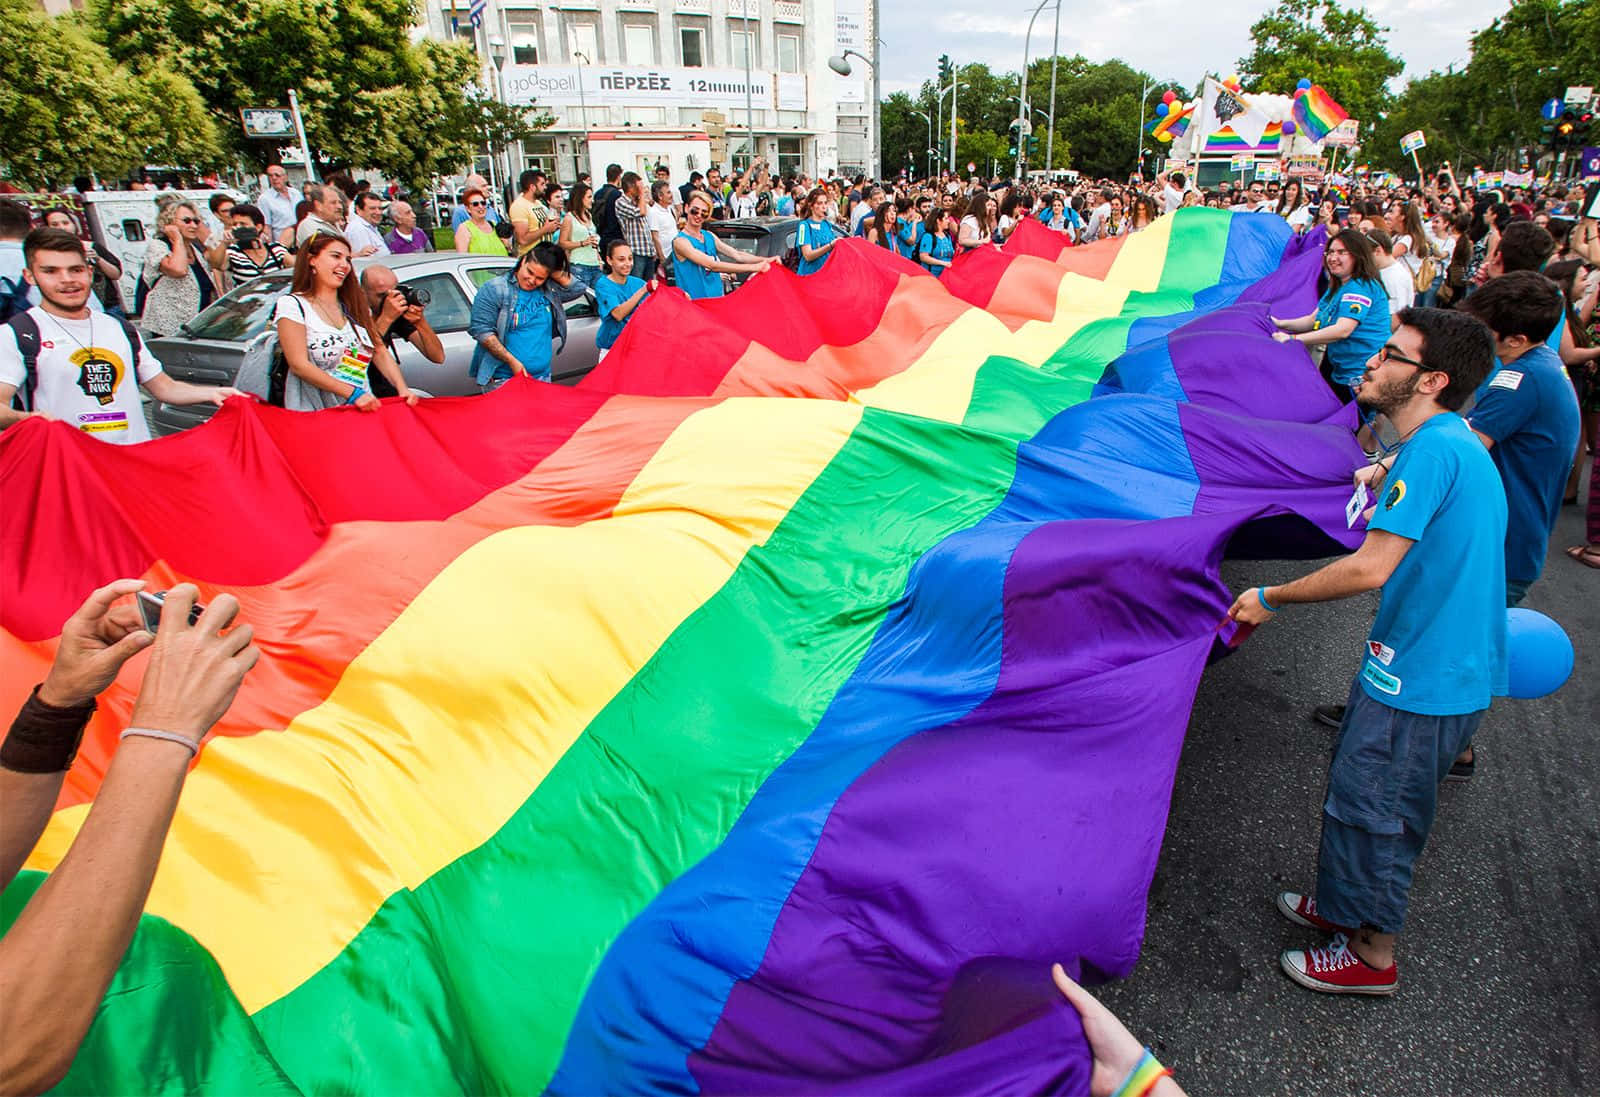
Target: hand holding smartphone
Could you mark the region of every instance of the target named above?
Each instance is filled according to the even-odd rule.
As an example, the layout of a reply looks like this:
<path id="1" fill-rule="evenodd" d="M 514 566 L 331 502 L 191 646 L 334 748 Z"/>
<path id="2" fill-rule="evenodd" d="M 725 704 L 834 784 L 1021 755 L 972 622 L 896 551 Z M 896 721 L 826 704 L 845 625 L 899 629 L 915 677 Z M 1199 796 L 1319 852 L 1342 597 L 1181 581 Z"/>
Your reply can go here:
<path id="1" fill-rule="evenodd" d="M 136 598 L 136 604 L 141 617 L 144 629 L 153 635 L 157 633 L 164 603 L 166 592 L 155 592 L 139 591 Z M 188 623 L 192 626 L 197 622 L 206 607 L 196 601 L 189 614 Z"/>

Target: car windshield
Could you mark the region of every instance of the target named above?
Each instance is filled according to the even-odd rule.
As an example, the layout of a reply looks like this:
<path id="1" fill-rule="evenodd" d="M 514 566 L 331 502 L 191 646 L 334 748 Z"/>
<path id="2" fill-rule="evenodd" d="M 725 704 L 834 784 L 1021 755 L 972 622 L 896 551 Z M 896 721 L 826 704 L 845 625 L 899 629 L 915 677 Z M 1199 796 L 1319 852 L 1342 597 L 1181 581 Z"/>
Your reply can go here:
<path id="1" fill-rule="evenodd" d="M 723 240 L 737 249 L 753 253 L 758 252 L 759 242 L 766 233 L 734 230 L 720 230 L 713 228 L 714 232 Z"/>
<path id="2" fill-rule="evenodd" d="M 246 342 L 267 329 L 272 320 L 276 299 L 289 289 L 291 278 L 286 274 L 269 274 L 250 281 L 219 299 L 186 325 L 184 331 L 191 338 L 238 342 Z"/>

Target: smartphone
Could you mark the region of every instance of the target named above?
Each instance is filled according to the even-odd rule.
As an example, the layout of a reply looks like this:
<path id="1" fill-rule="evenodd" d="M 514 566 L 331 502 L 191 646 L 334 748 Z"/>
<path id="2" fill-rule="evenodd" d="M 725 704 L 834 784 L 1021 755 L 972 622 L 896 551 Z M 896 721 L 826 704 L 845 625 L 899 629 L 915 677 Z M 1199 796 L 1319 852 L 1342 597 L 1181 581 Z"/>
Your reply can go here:
<path id="1" fill-rule="evenodd" d="M 1600 219 L 1600 182 L 1596 182 L 1589 185 L 1583 201 L 1583 211 L 1582 216 L 1586 218 Z"/>
<path id="2" fill-rule="evenodd" d="M 136 597 L 136 601 L 145 629 L 153 634 L 157 632 L 166 595 L 166 591 L 158 592 L 139 591 Z M 206 608 L 198 602 L 192 606 L 188 619 L 190 625 L 195 624 Z"/>

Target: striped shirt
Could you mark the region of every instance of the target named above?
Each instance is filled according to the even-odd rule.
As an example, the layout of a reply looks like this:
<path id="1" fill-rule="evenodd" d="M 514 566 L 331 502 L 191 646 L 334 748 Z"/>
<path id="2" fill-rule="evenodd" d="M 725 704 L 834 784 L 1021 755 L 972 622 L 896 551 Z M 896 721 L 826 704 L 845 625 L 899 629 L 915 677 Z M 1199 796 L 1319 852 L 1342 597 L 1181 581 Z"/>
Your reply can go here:
<path id="1" fill-rule="evenodd" d="M 261 263 L 257 264 L 248 253 L 236 245 L 230 245 L 226 252 L 228 274 L 236 285 L 277 270 L 289 268 L 294 264 L 290 252 L 280 244 L 269 241 L 266 245 L 267 254 Z"/>
<path id="2" fill-rule="evenodd" d="M 629 245 L 636 257 L 653 259 L 656 255 L 654 239 L 649 229 L 644 212 L 624 193 L 617 197 L 614 206 L 614 212 L 621 225 L 623 237 Z"/>

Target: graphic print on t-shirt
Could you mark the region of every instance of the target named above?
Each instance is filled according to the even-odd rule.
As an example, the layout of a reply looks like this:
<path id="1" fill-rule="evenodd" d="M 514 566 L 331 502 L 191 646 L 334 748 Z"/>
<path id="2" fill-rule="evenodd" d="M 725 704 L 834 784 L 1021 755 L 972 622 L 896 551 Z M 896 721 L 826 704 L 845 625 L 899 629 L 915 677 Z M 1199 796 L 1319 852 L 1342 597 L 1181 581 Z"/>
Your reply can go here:
<path id="1" fill-rule="evenodd" d="M 69 362 L 80 369 L 76 385 L 88 397 L 95 400 L 102 406 L 109 405 L 115 397 L 116 390 L 126 375 L 126 367 L 119 357 L 104 348 L 90 346 L 73 351 L 68 357 Z"/>

